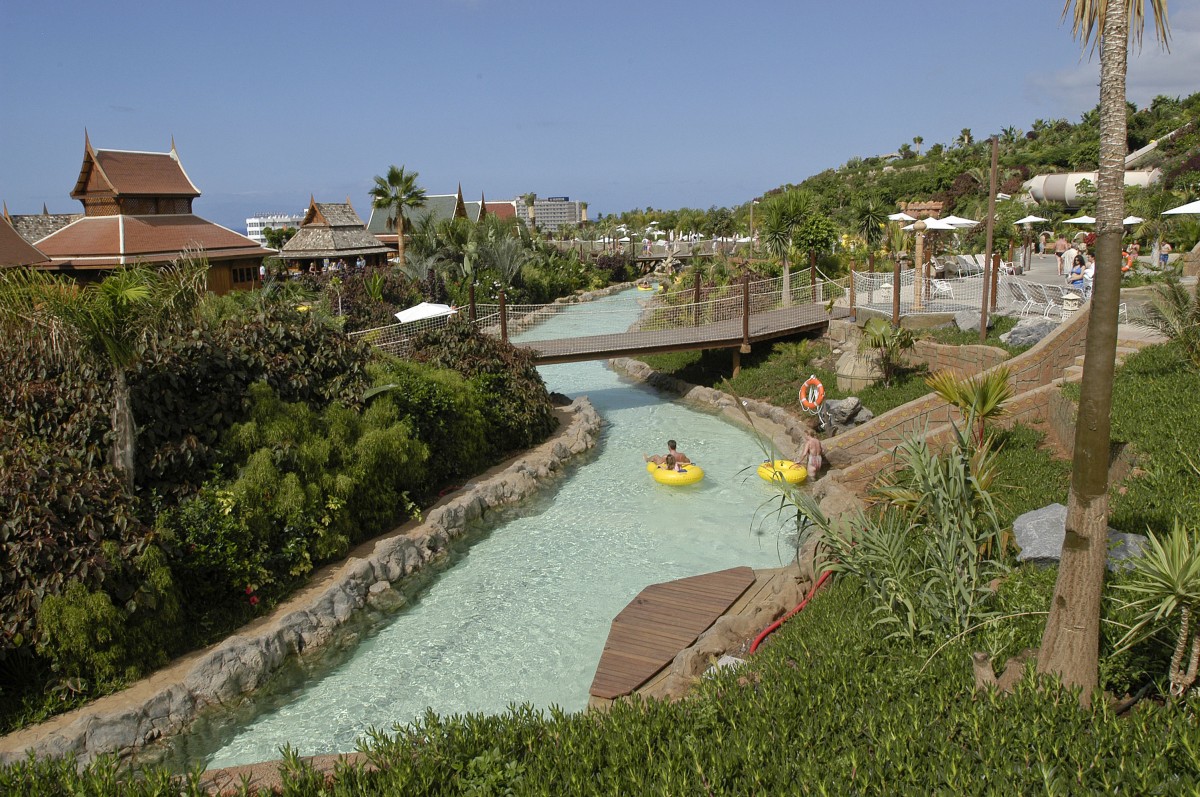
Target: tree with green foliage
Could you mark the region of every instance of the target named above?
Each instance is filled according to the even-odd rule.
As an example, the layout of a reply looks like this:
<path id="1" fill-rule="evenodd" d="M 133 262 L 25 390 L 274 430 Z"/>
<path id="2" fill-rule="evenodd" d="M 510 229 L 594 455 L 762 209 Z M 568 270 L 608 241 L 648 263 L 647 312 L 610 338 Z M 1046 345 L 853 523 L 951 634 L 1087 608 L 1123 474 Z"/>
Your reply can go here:
<path id="1" fill-rule="evenodd" d="M 410 209 L 419 209 L 425 205 L 426 191 L 415 183 L 419 172 L 406 172 L 404 166 L 391 165 L 385 176 L 374 176 L 375 183 L 369 192 L 373 199 L 373 209 L 388 211 L 386 226 L 397 233 L 397 262 L 403 268 L 405 261 L 405 212 Z"/>
<path id="2" fill-rule="evenodd" d="M 37 270 L 15 269 L 0 271 L 0 326 L 11 335 L 46 334 L 55 342 L 54 350 L 62 346 L 74 347 L 108 365 L 112 378 L 113 387 L 111 463 L 131 491 L 135 479 L 136 429 L 127 377 L 140 355 L 140 348 L 152 334 L 174 328 L 194 314 L 206 287 L 208 264 L 203 258 L 187 253 L 165 269 L 135 266 L 118 269 L 99 282 L 81 286 L 69 277 Z"/>
<path id="3" fill-rule="evenodd" d="M 860 342 L 860 351 L 873 350 L 884 384 L 890 386 L 901 368 L 903 353 L 913 348 L 915 341 L 912 331 L 904 327 L 894 328 L 886 318 L 872 317 L 864 325 Z"/>
<path id="4" fill-rule="evenodd" d="M 1064 16 L 1072 15 L 1074 33 L 1086 47 L 1093 37 L 1100 48 L 1099 163 L 1096 224 L 1096 276 L 1089 318 L 1064 542 L 1058 576 L 1038 658 L 1038 671 L 1057 676 L 1067 686 L 1080 688 L 1080 702 L 1088 706 L 1099 681 L 1099 654 L 1101 599 L 1107 554 L 1108 480 L 1113 376 L 1115 364 L 1121 273 L 1121 246 L 1124 229 L 1124 166 L 1127 122 L 1125 92 L 1128 41 L 1131 29 L 1140 45 L 1145 17 L 1146 0 L 1066 0 Z M 1165 45 L 1168 39 L 1166 0 L 1150 0 L 1159 40 Z"/>
<path id="5" fill-rule="evenodd" d="M 268 227 L 264 228 L 262 233 L 268 247 L 279 251 L 297 232 L 296 228 L 286 226 L 281 228 L 276 228 Z"/>

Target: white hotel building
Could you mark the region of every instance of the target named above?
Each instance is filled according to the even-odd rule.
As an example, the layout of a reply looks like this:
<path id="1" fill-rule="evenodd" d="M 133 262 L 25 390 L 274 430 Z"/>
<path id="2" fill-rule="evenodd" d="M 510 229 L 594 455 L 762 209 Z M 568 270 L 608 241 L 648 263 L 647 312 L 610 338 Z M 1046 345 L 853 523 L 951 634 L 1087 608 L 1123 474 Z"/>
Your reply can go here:
<path id="1" fill-rule="evenodd" d="M 266 241 L 262 232 L 266 228 L 280 229 L 286 227 L 298 228 L 305 217 L 303 212 L 298 214 L 260 214 L 246 219 L 246 236 L 257 242 L 260 246 L 266 246 Z"/>
<path id="2" fill-rule="evenodd" d="M 586 203 L 578 201 L 571 201 L 568 196 L 558 197 L 537 198 L 534 203 L 534 221 L 539 229 L 550 232 L 557 231 L 560 226 L 578 224 L 586 219 L 586 210 L 581 206 Z M 519 217 L 528 224 L 528 209 L 522 196 L 514 199 L 516 203 Z"/>

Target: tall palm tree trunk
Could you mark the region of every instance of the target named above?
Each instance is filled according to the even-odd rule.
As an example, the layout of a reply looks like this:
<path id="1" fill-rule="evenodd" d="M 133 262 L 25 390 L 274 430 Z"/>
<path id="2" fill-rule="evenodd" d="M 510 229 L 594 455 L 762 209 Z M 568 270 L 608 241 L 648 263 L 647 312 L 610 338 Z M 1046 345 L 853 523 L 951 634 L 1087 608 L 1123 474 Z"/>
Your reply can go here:
<path id="1" fill-rule="evenodd" d="M 395 223 L 395 227 L 397 234 L 397 261 L 401 271 L 406 267 L 405 225 L 404 217 L 401 208 L 397 207 L 397 215 Z"/>
<path id="2" fill-rule="evenodd" d="M 114 367 L 114 391 L 111 421 L 114 438 L 110 454 L 112 466 L 122 477 L 131 493 L 134 485 L 136 432 L 134 417 L 132 411 L 130 393 L 124 369 L 120 367 Z"/>
<path id="3" fill-rule="evenodd" d="M 786 307 L 791 305 L 792 301 L 791 280 L 791 276 L 787 253 L 785 252 L 782 258 L 783 279 L 782 282 L 782 305 Z M 790 241 L 788 247 L 790 251 Z"/>
<path id="4" fill-rule="evenodd" d="M 1097 198 L 1096 277 L 1088 326 L 1065 536 L 1057 580 L 1038 659 L 1038 672 L 1057 674 L 1064 685 L 1081 688 L 1081 703 L 1089 705 L 1098 680 L 1100 602 L 1107 554 L 1108 478 L 1112 395 L 1121 279 L 1120 259 L 1124 209 L 1124 162 L 1126 142 L 1125 90 L 1128 29 L 1125 0 L 1106 0 L 1106 17 L 1101 49 L 1100 152 Z"/>

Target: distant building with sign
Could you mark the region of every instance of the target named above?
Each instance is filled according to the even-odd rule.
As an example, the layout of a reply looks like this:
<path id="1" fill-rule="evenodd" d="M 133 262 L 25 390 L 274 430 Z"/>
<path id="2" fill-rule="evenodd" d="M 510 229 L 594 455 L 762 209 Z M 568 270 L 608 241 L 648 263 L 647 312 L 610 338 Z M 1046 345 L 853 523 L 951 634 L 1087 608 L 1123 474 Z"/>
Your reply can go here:
<path id="1" fill-rule="evenodd" d="M 533 207 L 533 221 L 539 229 L 551 232 L 557 231 L 562 226 L 577 225 L 586 220 L 586 202 L 572 201 L 566 196 L 536 198 Z M 515 201 L 522 219 L 529 223 L 528 208 L 523 198 L 518 197 Z"/>

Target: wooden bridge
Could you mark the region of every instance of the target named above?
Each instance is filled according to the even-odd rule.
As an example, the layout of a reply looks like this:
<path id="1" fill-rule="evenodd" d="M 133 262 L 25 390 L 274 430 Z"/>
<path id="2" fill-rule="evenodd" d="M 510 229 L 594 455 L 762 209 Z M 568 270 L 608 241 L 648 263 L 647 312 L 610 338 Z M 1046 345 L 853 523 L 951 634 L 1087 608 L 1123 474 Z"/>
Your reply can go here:
<path id="1" fill-rule="evenodd" d="M 624 332 L 540 340 L 513 341 L 516 345 L 532 351 L 536 364 L 563 363 L 699 349 L 733 349 L 735 371 L 740 364 L 740 354 L 749 352 L 754 343 L 811 331 L 823 331 L 831 319 L 849 317 L 852 313 L 845 286 L 836 281 L 813 282 L 794 274 L 785 289 L 782 278 L 752 281 L 748 277 L 727 286 L 706 287 L 697 282 L 693 287 L 669 292 L 649 292 L 637 320 Z M 502 292 L 499 304 L 473 306 L 465 313 L 479 329 L 508 341 L 511 334 L 528 332 L 570 308 L 574 317 L 596 312 L 598 321 L 613 310 L 596 309 L 573 302 L 538 305 L 507 305 Z M 402 352 L 416 333 L 446 322 L 444 318 L 351 333 L 364 341 L 390 352 Z"/>

